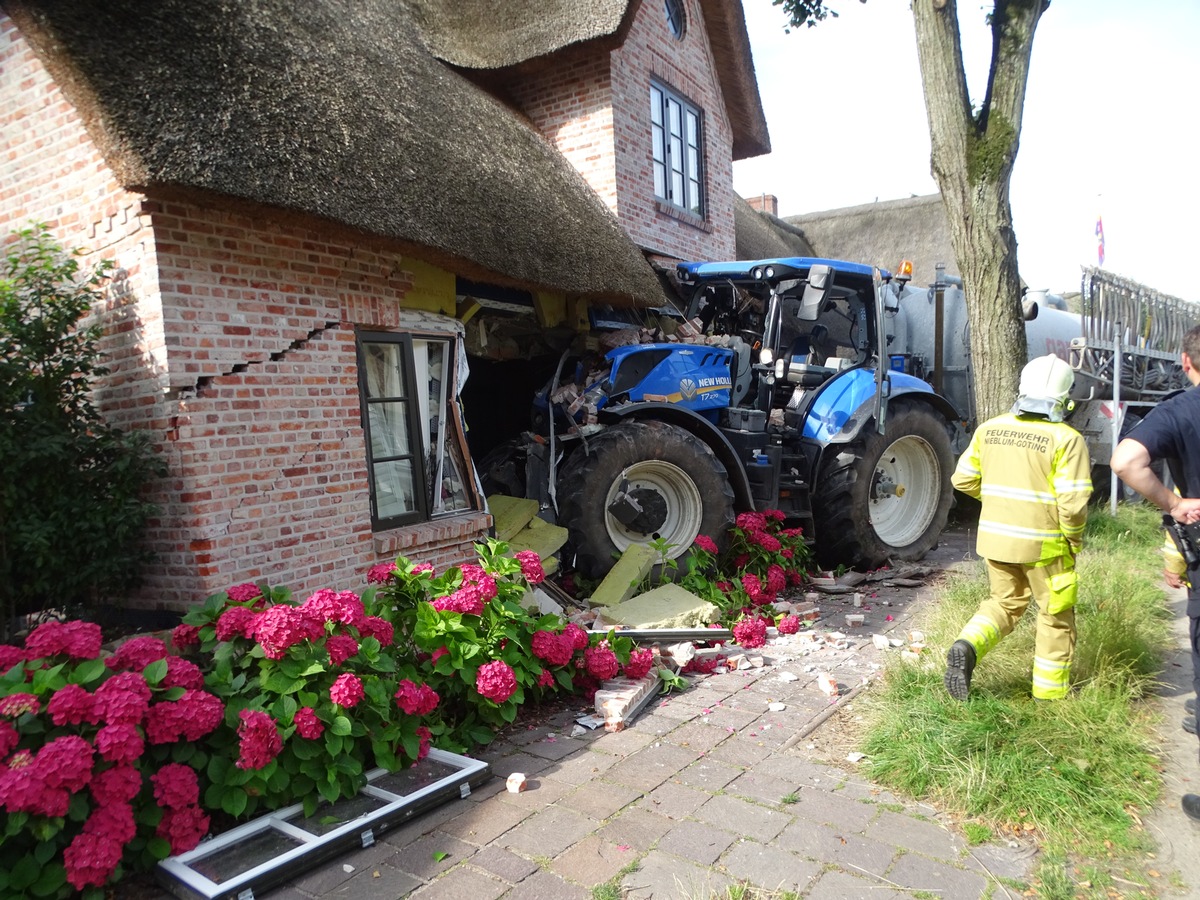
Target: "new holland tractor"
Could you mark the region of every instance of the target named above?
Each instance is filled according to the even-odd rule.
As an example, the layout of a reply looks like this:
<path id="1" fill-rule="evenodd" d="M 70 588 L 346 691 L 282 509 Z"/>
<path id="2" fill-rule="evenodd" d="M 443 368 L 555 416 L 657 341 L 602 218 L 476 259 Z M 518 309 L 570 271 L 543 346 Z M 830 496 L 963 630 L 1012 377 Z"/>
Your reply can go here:
<path id="1" fill-rule="evenodd" d="M 669 559 L 685 554 L 699 534 L 720 541 L 737 511 L 776 508 L 806 531 L 822 564 L 876 567 L 888 561 L 917 560 L 936 545 L 953 499 L 949 475 L 974 426 L 965 305 L 960 287 L 945 281 L 929 289 L 908 287 L 908 278 L 860 264 L 811 257 L 749 261 L 682 263 L 675 273 L 688 301 L 670 335 L 629 329 L 586 353 L 564 356 L 553 379 L 535 397 L 532 429 L 518 447 L 519 464 L 484 462 L 484 485 L 541 500 L 544 515 L 569 529 L 568 561 L 587 576 L 601 576 L 632 543 L 655 543 Z M 1113 358 L 1129 358 L 1123 384 L 1140 372 L 1122 399 L 1148 403 L 1183 384 L 1168 333 L 1157 336 L 1158 349 L 1128 341 L 1105 354 L 1105 300 L 1083 316 L 1026 304 L 1031 357 L 1056 351 L 1086 376 L 1077 380 L 1079 426 L 1102 453 L 1108 445 L 1103 406 Z M 1178 323 L 1196 311 L 1184 303 Z M 1128 303 L 1146 307 L 1141 294 Z"/>

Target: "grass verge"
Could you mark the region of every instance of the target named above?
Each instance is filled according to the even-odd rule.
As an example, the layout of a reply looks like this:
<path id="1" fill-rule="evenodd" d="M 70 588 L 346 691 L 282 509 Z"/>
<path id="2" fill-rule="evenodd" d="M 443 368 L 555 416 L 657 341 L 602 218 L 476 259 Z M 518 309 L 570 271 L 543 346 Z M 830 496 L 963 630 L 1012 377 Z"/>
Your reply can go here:
<path id="1" fill-rule="evenodd" d="M 873 778 L 900 792 L 930 800 L 987 830 L 1036 837 L 1049 858 L 1105 858 L 1147 849 L 1150 841 L 1139 826 L 1138 813 L 1156 799 L 1161 789 L 1149 710 L 1137 701 L 1151 690 L 1168 642 L 1170 623 L 1161 582 L 1161 532 L 1155 512 L 1143 506 L 1121 507 L 1115 518 L 1100 510 L 1091 513 L 1084 550 L 1077 561 L 1081 593 L 1077 609 L 1078 644 L 1072 676 L 1075 690 L 1063 701 L 1038 703 L 1029 697 L 1035 618 L 1031 609 L 1012 633 L 979 663 L 966 704 L 950 700 L 942 685 L 945 651 L 988 591 L 982 563 L 949 577 L 923 623 L 928 648 L 919 664 L 898 662 L 888 668 L 883 686 L 864 705 L 869 729 L 864 744 Z"/>

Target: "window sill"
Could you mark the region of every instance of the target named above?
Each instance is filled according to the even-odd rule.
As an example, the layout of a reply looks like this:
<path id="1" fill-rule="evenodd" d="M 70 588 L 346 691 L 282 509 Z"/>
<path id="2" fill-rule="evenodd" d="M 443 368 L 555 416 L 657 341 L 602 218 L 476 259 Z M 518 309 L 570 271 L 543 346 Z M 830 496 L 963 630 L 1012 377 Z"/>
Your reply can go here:
<path id="1" fill-rule="evenodd" d="M 477 510 L 472 510 L 374 533 L 373 538 L 376 553 L 384 555 L 396 555 L 406 550 L 430 546 L 440 546 L 469 541 L 473 542 L 486 539 L 491 523 L 490 514 Z"/>
<path id="2" fill-rule="evenodd" d="M 657 213 L 672 218 L 697 229 L 712 234 L 713 226 L 701 216 L 696 215 L 679 207 L 674 206 L 661 200 L 656 199 L 655 204 Z"/>

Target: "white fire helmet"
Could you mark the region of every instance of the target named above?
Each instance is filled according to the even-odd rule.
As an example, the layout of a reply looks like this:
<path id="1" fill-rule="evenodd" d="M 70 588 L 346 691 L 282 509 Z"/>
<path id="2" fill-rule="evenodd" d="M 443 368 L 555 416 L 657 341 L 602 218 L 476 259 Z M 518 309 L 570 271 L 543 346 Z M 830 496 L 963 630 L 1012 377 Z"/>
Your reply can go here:
<path id="1" fill-rule="evenodd" d="M 1019 387 L 1018 398 L 1012 410 L 1014 414 L 1019 412 L 1034 413 L 1046 416 L 1051 422 L 1061 422 L 1065 414 L 1074 407 L 1069 397 L 1074 382 L 1074 373 L 1070 365 L 1061 358 L 1051 354 L 1031 360 L 1022 370 Z"/>

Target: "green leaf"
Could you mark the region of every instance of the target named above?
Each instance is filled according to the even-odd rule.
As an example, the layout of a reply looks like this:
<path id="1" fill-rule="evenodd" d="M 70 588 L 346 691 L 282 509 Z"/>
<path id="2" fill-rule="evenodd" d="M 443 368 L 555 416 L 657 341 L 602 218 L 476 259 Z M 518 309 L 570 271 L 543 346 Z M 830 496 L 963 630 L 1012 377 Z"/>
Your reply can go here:
<path id="1" fill-rule="evenodd" d="M 262 681 L 263 689 L 278 694 L 286 694 L 299 691 L 307 684 L 304 678 L 291 677 L 280 671 L 276 671 Z"/>
<path id="2" fill-rule="evenodd" d="M 40 876 L 42 867 L 32 855 L 24 855 L 12 866 L 10 872 L 10 887 L 19 891 L 29 887 L 35 883 Z"/>
<path id="3" fill-rule="evenodd" d="M 82 661 L 76 665 L 68 680 L 71 684 L 86 685 L 105 674 L 107 667 L 102 659 L 97 658 Z"/>
<path id="4" fill-rule="evenodd" d="M 147 843 L 147 849 L 154 858 L 158 860 L 162 860 L 168 858 L 171 854 L 171 849 L 169 841 L 163 838 L 157 836 L 150 839 Z"/>
<path id="5" fill-rule="evenodd" d="M 220 808 L 229 814 L 235 817 L 240 816 L 245 810 L 248 802 L 248 798 L 245 792 L 240 790 L 227 790 L 222 793 L 220 801 Z"/>
<path id="6" fill-rule="evenodd" d="M 516 717 L 518 708 L 516 704 L 510 701 L 506 701 L 499 709 L 500 714 L 505 722 L 512 723 Z"/>
<path id="7" fill-rule="evenodd" d="M 339 799 L 340 793 L 339 786 L 335 783 L 331 783 L 328 781 L 323 781 L 317 784 L 318 791 L 322 797 L 330 803 L 334 803 Z"/>
<path id="8" fill-rule="evenodd" d="M 442 851 L 436 851 L 432 853 L 433 861 L 440 862 L 448 858 L 450 854 L 446 852 Z"/>
<path id="9" fill-rule="evenodd" d="M 30 888 L 30 893 L 36 897 L 50 897 L 57 896 L 66 883 L 65 867 L 60 863 L 49 863 L 49 860 L 42 860 L 40 864 L 44 867 L 36 882 Z"/>
<path id="10" fill-rule="evenodd" d="M 336 716 L 330 726 L 330 730 L 334 735 L 345 736 L 349 735 L 352 730 L 352 725 L 350 719 L 344 716 Z"/>
<path id="11" fill-rule="evenodd" d="M 166 675 L 167 671 L 167 663 L 165 658 L 151 663 L 144 668 L 142 674 L 148 684 L 152 686 L 158 685 Z"/>

